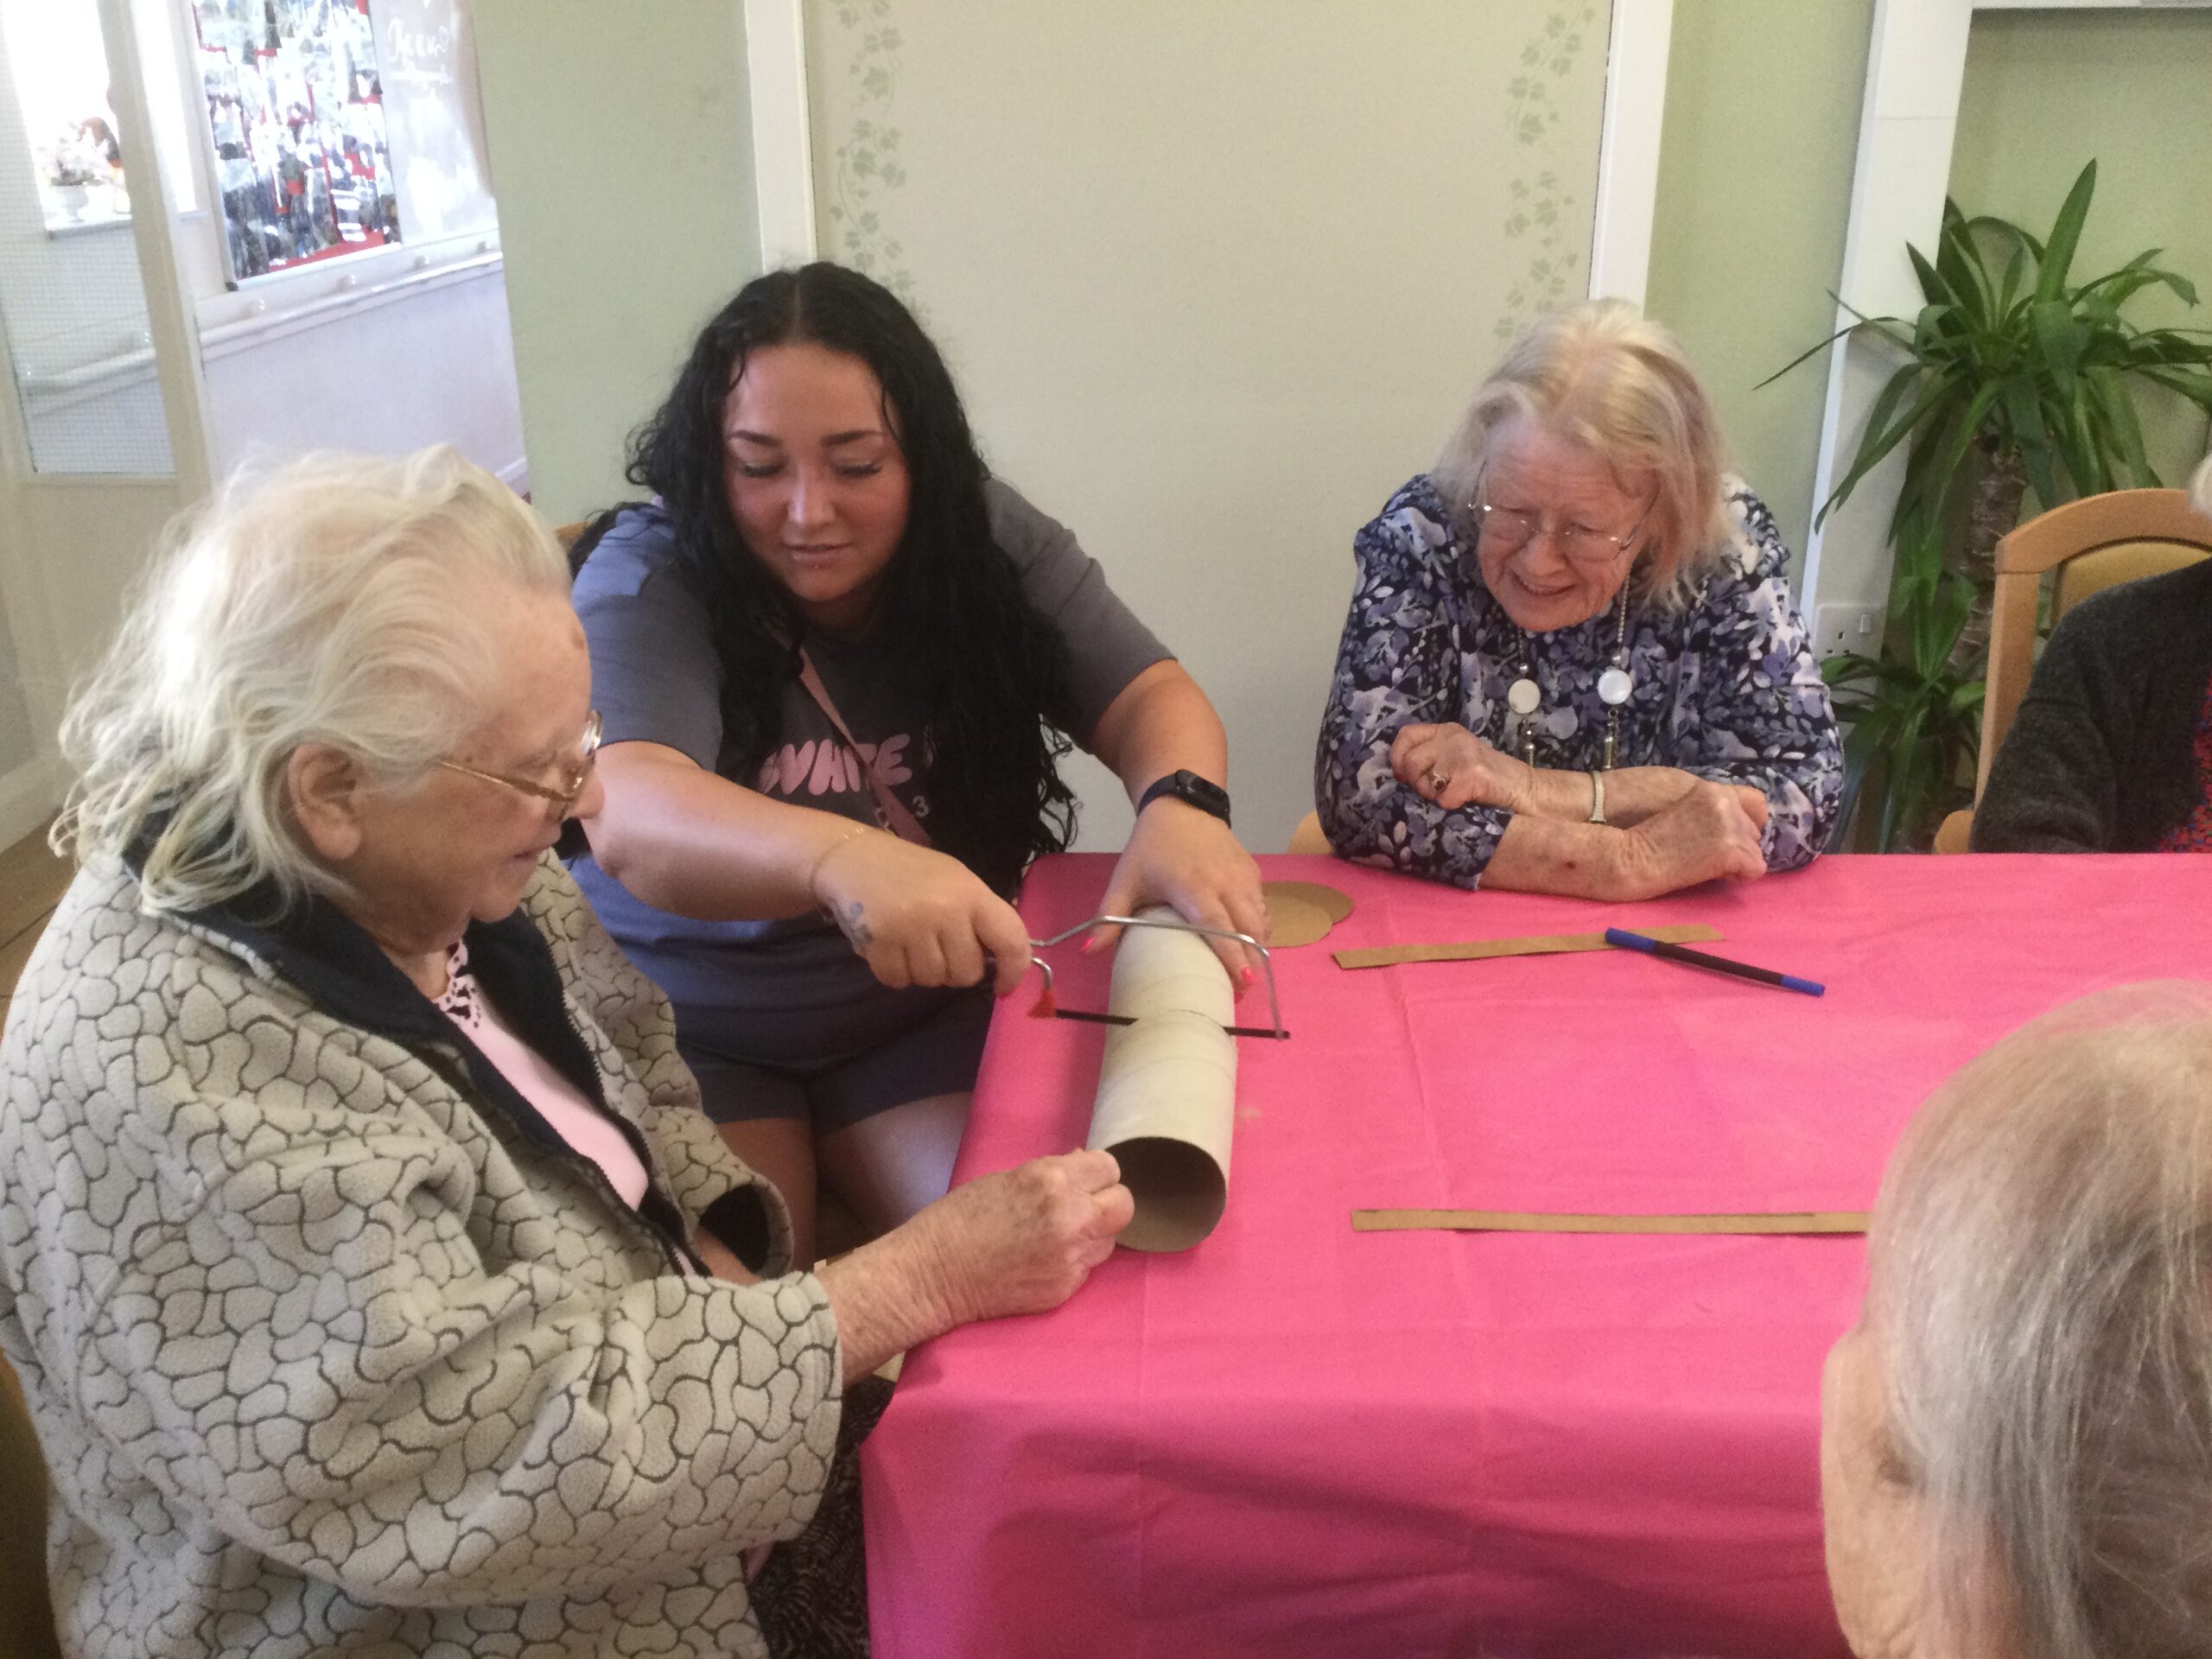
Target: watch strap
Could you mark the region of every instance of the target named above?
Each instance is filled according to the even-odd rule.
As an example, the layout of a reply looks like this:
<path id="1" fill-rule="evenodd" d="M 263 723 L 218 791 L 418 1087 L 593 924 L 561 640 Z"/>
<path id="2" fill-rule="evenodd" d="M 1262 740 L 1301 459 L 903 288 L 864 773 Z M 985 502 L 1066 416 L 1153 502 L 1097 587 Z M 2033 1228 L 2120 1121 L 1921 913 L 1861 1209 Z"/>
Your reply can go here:
<path id="1" fill-rule="evenodd" d="M 1137 803 L 1136 810 L 1141 813 L 1156 799 L 1169 796 L 1215 817 L 1226 825 L 1231 823 L 1230 800 L 1226 791 L 1199 774 L 1183 768 L 1162 776 L 1147 787 Z"/>

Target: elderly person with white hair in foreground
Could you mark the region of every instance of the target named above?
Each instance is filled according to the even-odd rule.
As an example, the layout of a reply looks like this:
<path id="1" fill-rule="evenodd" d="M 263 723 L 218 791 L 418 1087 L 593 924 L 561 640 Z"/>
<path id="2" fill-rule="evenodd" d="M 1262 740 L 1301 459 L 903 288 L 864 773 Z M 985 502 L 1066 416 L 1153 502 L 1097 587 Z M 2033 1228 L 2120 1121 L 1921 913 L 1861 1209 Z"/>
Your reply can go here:
<path id="1" fill-rule="evenodd" d="M 2004 1039 L 1942 1087 L 1910 1125 L 1891 1160 L 1871 1225 L 1869 1288 L 1859 1321 L 1832 1351 L 1824 1382 L 1821 1455 L 1829 1575 L 1845 1633 L 1860 1659 L 2171 1659 L 2212 1652 L 2212 998 L 2202 986 L 2158 985 L 2106 993 L 2057 1011 Z"/>
<path id="2" fill-rule="evenodd" d="M 783 1202 L 724 1148 L 679 1060 L 667 1001 L 614 949 L 551 850 L 565 820 L 597 807 L 588 655 L 560 550 L 525 505 L 449 450 L 397 461 L 312 460 L 225 493 L 168 551 L 64 732 L 79 779 L 61 823 L 82 868 L 29 964 L 0 1040 L 0 1347 L 19 1371 L 58 1494 L 48 1559 L 63 1649 L 71 1654 L 302 1656 L 335 1650 L 526 1656 L 766 1654 L 747 1567 L 809 1527 L 833 1473 L 847 1387 L 907 1345 L 965 1320 L 1055 1306 L 1108 1251 L 1131 1205 L 1104 1154 L 1047 1159 L 962 1186 L 878 1242 L 811 1273 L 792 1260 Z"/>
<path id="3" fill-rule="evenodd" d="M 1322 827 L 1337 855 L 1452 883 L 1618 899 L 1644 899 L 1717 878 L 1747 879 L 1807 864 L 1827 843 L 1841 795 L 1842 759 L 1829 696 L 1787 585 L 1788 553 L 1771 515 L 1754 494 L 1721 471 L 1721 438 L 1710 402 L 1671 335 L 1617 301 L 1563 309 L 1529 329 L 1481 385 L 1431 470 L 1404 485 L 1355 539 L 1357 580 L 1318 746 L 1314 795 Z"/>

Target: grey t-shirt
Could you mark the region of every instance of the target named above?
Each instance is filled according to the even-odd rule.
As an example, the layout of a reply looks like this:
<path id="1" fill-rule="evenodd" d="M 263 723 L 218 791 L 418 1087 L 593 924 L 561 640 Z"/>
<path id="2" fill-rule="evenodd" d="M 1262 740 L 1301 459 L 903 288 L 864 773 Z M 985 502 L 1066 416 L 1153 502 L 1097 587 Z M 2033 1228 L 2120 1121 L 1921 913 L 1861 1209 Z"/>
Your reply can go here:
<path id="1" fill-rule="evenodd" d="M 795 679 L 783 694 L 780 730 L 765 760 L 745 774 L 724 740 L 720 663 L 705 603 L 690 575 L 677 563 L 672 524 L 658 507 L 626 510 L 594 550 L 574 588 L 574 601 L 589 639 L 594 702 L 604 720 L 604 743 L 648 741 L 679 750 L 703 767 L 771 797 L 875 824 L 879 811 L 862 764 Z M 658 909 L 632 895 L 586 855 L 574 872 L 611 934 L 677 1004 L 777 1012 L 868 1001 L 881 988 L 836 929 L 816 917 L 760 922 L 702 922 Z M 1101 569 L 1065 529 L 995 479 L 985 486 L 993 536 L 1016 563 L 1028 601 L 1058 628 L 1068 644 L 1070 687 L 1080 728 L 1070 734 L 1086 742 L 1104 710 L 1140 671 L 1172 655 L 1112 593 Z M 926 830 L 931 804 L 911 687 L 901 684 L 893 658 L 867 639 L 842 641 L 810 636 L 806 651 L 858 745 L 876 756 L 884 778 Z"/>

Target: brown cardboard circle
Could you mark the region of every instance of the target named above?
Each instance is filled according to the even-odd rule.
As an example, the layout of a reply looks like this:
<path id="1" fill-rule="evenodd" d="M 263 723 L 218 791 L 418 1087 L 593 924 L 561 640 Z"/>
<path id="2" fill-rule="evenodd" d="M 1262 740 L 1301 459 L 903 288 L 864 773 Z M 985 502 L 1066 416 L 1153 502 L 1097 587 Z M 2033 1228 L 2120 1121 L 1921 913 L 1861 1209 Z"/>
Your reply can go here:
<path id="1" fill-rule="evenodd" d="M 1334 925 L 1329 915 L 1317 906 L 1302 899 L 1271 893 L 1268 895 L 1269 922 L 1266 944 L 1272 949 L 1294 947 L 1315 943 L 1326 936 Z"/>
<path id="2" fill-rule="evenodd" d="M 1339 890 L 1320 883 L 1294 880 L 1280 880 L 1263 883 L 1263 893 L 1272 903 L 1277 896 L 1293 898 L 1314 906 L 1326 914 L 1332 924 L 1341 923 L 1351 913 L 1354 907 L 1352 898 Z"/>

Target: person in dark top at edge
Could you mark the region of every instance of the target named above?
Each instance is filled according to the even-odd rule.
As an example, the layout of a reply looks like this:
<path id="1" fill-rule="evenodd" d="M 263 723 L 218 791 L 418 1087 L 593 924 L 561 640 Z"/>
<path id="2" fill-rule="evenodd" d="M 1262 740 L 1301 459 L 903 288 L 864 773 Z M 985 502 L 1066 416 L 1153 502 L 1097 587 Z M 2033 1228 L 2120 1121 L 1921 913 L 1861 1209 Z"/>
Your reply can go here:
<path id="1" fill-rule="evenodd" d="M 1192 923 L 1262 936 L 1259 871 L 1230 830 L 1224 728 L 1198 685 L 1118 599 L 1071 534 L 988 472 L 942 357 L 900 301 L 865 275 L 817 263 L 750 282 L 702 331 L 666 402 L 634 439 L 628 477 L 656 498 L 602 516 L 586 531 L 575 591 L 604 721 L 605 809 L 584 824 L 590 845 L 575 874 L 613 936 L 676 1005 L 679 1046 L 728 1145 L 788 1198 L 804 1260 L 815 1243 L 817 1179 L 826 1180 L 871 1232 L 893 1226 L 946 1191 L 993 1001 L 1020 983 L 1031 950 L 1010 897 L 1030 860 L 1070 844 L 1075 800 L 1056 763 L 1076 743 L 1115 771 L 1137 809 L 1135 825 L 1103 895 L 1102 914 L 1166 902 Z M 1233 941 L 1216 941 L 1239 987 L 1252 983 L 1259 961 Z"/>
<path id="2" fill-rule="evenodd" d="M 2164 575 L 2127 582 L 2094 595 L 2064 615 L 2052 633 L 1974 811 L 1969 844 L 1980 852 L 2212 852 L 2212 558 Z M 2212 459 L 2196 474 L 2191 500 L 2197 512 L 2212 520 Z"/>

